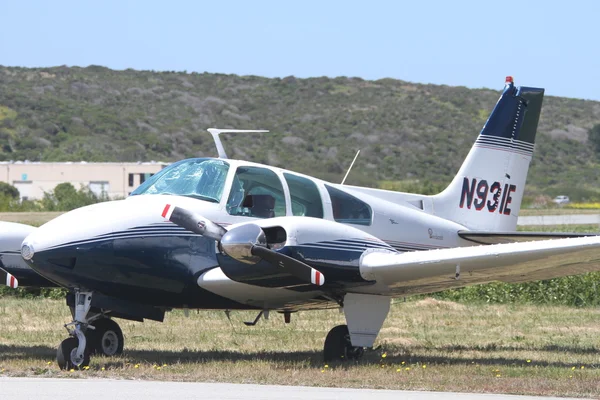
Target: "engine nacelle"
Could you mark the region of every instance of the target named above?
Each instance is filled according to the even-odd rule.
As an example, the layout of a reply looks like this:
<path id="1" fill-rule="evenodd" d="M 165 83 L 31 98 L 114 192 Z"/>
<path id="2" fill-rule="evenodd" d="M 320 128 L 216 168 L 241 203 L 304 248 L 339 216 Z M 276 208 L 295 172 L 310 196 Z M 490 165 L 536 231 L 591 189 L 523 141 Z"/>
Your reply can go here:
<path id="1" fill-rule="evenodd" d="M 371 235 L 351 226 L 327 220 L 305 217 L 280 217 L 267 219 L 231 226 L 221 241 L 222 254 L 218 255 L 219 263 L 224 274 L 234 281 L 267 287 L 279 287 L 298 288 L 307 287 L 306 283 L 289 274 L 279 266 L 261 259 L 252 254 L 252 247 L 257 246 L 266 247 L 305 263 L 321 272 L 325 278 L 325 286 L 335 286 L 343 283 L 344 286 L 369 284 L 360 276 L 359 265 L 360 258 L 367 249 L 381 249 L 395 251 L 391 246 Z"/>

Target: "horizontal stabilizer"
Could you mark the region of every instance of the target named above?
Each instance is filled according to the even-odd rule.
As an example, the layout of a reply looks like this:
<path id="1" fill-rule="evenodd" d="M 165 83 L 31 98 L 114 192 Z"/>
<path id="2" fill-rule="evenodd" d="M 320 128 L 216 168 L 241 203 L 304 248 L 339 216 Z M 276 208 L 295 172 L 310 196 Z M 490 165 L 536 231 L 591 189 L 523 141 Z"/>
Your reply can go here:
<path id="1" fill-rule="evenodd" d="M 584 237 L 595 236 L 595 234 L 583 233 L 571 233 L 549 232 L 495 232 L 473 231 L 459 231 L 458 235 L 462 238 L 478 244 L 482 244 L 486 245 L 491 244 L 525 242 L 555 239 Z"/>
<path id="2" fill-rule="evenodd" d="M 395 254 L 378 251 L 364 254 L 361 260 L 360 269 L 363 279 L 373 280 L 390 288 L 392 294 L 408 294 L 429 293 L 442 290 L 496 281 L 513 283 L 549 279 L 564 276 L 581 274 L 600 270 L 600 236 L 583 237 L 466 247 Z"/>

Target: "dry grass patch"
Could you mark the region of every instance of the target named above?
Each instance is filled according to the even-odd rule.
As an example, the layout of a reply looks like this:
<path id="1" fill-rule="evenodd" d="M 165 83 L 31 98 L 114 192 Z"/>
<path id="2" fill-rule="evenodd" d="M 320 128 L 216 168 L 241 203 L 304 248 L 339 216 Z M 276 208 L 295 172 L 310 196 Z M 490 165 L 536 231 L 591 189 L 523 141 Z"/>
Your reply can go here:
<path id="1" fill-rule="evenodd" d="M 565 396 L 600 397 L 600 310 L 542 306 L 494 305 L 465 305 L 429 299 L 394 303 L 378 340 L 376 349 L 366 353 L 364 359 L 357 363 L 324 365 L 321 358 L 322 343 L 330 327 L 344 323 L 343 315 L 334 310 L 293 314 L 291 324 L 285 325 L 280 315 L 273 313 L 268 321 L 262 320 L 253 328 L 245 327 L 241 322 L 254 319 L 254 313 L 233 312 L 229 321 L 222 312 L 191 312 L 187 319 L 181 310 L 168 314 L 165 323 L 119 321 L 126 337 L 125 354 L 114 358 L 93 357 L 89 370 L 78 372 L 60 372 L 54 362 L 55 348 L 66 335 L 62 325 L 71 319 L 63 301 L 2 299 L 0 306 L 0 376 L 94 377 L 273 384 L 480 392 Z"/>
<path id="2" fill-rule="evenodd" d="M 450 301 L 440 300 L 432 298 L 426 298 L 415 302 L 415 307 L 425 307 L 437 309 L 463 310 L 466 306 L 462 304 Z"/>
<path id="3" fill-rule="evenodd" d="M 519 216 L 529 216 L 552 215 L 563 215 L 586 214 L 600 214 L 600 209 L 576 209 L 562 208 L 540 209 L 526 209 L 524 208 L 519 211 Z"/>
<path id="4" fill-rule="evenodd" d="M 57 217 L 64 212 L 0 212 L 0 221 L 13 222 L 21 223 L 34 226 L 40 226 L 45 223 Z"/>

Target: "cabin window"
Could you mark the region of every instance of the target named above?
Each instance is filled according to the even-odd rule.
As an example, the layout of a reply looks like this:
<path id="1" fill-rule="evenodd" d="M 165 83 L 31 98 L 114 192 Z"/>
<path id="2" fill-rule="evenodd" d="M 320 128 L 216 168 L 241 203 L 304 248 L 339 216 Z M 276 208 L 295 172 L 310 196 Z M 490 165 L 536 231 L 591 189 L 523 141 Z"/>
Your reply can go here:
<path id="1" fill-rule="evenodd" d="M 327 185 L 325 185 L 331 199 L 333 215 L 335 221 L 342 223 L 362 225 L 371 225 L 372 213 L 370 206 L 366 203 L 351 195 L 343 191 Z"/>
<path id="2" fill-rule="evenodd" d="M 282 216 L 286 216 L 286 210 L 285 199 L 282 185 L 280 179 L 272 170 L 258 167 L 239 167 L 236 171 L 228 201 L 226 207 L 228 213 L 232 215 L 266 218 Z"/>
<path id="3" fill-rule="evenodd" d="M 284 173 L 284 176 L 289 188 L 290 192 L 292 210 L 293 216 L 305 216 L 319 218 L 323 218 L 323 211 L 322 200 L 317 187 L 315 183 L 310 179 L 288 173 Z"/>

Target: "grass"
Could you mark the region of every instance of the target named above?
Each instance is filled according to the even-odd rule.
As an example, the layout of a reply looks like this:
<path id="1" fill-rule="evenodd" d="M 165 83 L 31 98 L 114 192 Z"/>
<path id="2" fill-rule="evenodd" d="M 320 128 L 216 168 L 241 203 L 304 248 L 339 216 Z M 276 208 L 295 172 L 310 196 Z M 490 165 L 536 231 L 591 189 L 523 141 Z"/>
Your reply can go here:
<path id="1" fill-rule="evenodd" d="M 592 233 L 597 234 L 600 230 L 600 226 L 597 224 L 582 224 L 580 225 L 575 224 L 571 225 L 526 225 L 517 227 L 517 231 L 532 232 L 548 232 L 571 233 Z"/>
<path id="2" fill-rule="evenodd" d="M 62 212 L 0 212 L 0 221 L 11 222 L 15 222 L 35 226 L 39 226 L 64 213 Z"/>
<path id="3" fill-rule="evenodd" d="M 0 302 L 0 376 L 88 377 L 297 385 L 499 393 L 600 398 L 600 310 L 544 306 L 506 305 L 467 305 L 430 299 L 395 303 L 376 343 L 376 350 L 368 351 L 360 362 L 324 365 L 321 358 L 322 343 L 329 329 L 344 322 L 343 315 L 336 310 L 294 313 L 291 324 L 284 324 L 282 315 L 272 313 L 268 321 L 262 319 L 256 327 L 246 327 L 240 322 L 254 319 L 254 313 L 232 312 L 230 322 L 222 312 L 191 312 L 188 318 L 180 311 L 169 313 L 165 323 L 120 321 L 126 340 L 124 355 L 115 358 L 93 357 L 89 370 L 71 372 L 59 370 L 54 361 L 56 345 L 67 336 L 61 325 L 71 320 L 63 301 L 2 298 Z"/>

